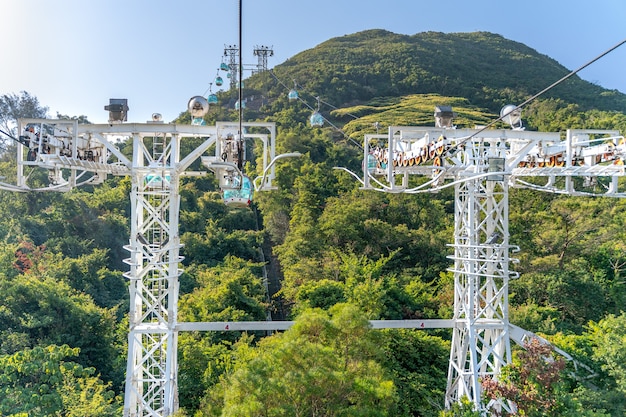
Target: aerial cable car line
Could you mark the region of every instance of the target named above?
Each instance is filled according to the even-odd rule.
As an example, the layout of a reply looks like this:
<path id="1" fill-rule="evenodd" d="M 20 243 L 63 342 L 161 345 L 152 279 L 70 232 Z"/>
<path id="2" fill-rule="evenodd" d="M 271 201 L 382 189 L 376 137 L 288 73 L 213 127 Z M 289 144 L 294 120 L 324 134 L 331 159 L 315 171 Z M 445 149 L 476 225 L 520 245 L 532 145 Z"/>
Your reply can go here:
<path id="1" fill-rule="evenodd" d="M 315 97 L 315 98 L 317 102 L 317 106 L 315 110 L 313 112 L 310 117 L 310 122 L 311 126 L 316 127 L 322 127 L 324 124 L 324 118 L 320 113 L 320 100 L 319 96 Z"/>
<path id="2" fill-rule="evenodd" d="M 314 97 L 321 103 L 330 107 L 334 110 L 339 110 L 339 108 L 330 103 L 327 102 L 323 100 L 318 96 Z M 296 94 L 295 98 L 293 95 L 289 97 L 291 97 L 295 99 L 299 97 L 298 92 L 297 90 L 298 86 L 297 82 L 294 80 L 294 87 L 290 92 L 290 94 L 293 90 Z M 350 113 L 346 113 L 346 114 L 354 119 L 358 119 L 359 117 L 355 115 Z M 284 86 L 283 82 L 281 84 Z"/>
<path id="3" fill-rule="evenodd" d="M 320 101 L 321 103 L 326 105 L 330 107 L 335 110 L 338 110 L 339 108 L 333 105 L 332 104 L 320 99 Z M 356 119 L 360 118 L 359 117 L 350 113 L 347 113 L 345 114 L 351 117 L 356 120 Z"/>
<path id="4" fill-rule="evenodd" d="M 23 143 L 18 139 L 13 136 L 9 133 L 5 132 L 4 130 L 0 129 L 0 133 L 1 133 L 14 141 L 19 143 Z"/>
<path id="5" fill-rule="evenodd" d="M 332 127 L 360 149 L 362 150 L 363 146 L 348 135 L 341 129 L 334 124 L 320 113 L 318 113 L 324 121 L 325 121 Z M 309 105 L 296 91 L 296 94 L 291 94 L 290 97 L 292 99 L 296 99 L 301 102 L 309 109 L 313 112 L 317 111 L 313 106 Z M 276 76 L 272 69 L 268 71 L 277 82 L 286 89 L 291 92 L 292 90 L 295 91 L 295 89 L 291 89 L 282 81 Z M 331 107 L 334 109 L 338 109 L 338 108 L 322 100 L 318 97 L 315 97 L 318 102 L 318 107 L 320 102 Z M 359 118 L 349 113 L 347 114 L 355 119 Z"/>
<path id="6" fill-rule="evenodd" d="M 526 105 L 533 101 L 537 98 L 585 68 L 607 55 L 619 47 L 626 43 L 626 38 L 591 60 L 566 75 L 526 100 L 522 103 L 502 114 L 497 118 L 471 135 L 464 139 L 461 139 L 456 145 L 457 147 L 489 128 L 513 113 L 522 109 Z"/>
<path id="7" fill-rule="evenodd" d="M 520 342 L 537 336 L 510 323 L 508 310 L 509 282 L 520 275 L 509 267 L 520 261 L 510 256 L 520 248 L 509 243 L 508 195 L 510 187 L 521 186 L 549 192 L 569 195 L 626 198 L 626 193 L 618 180 L 625 176 L 626 146 L 623 135 L 618 130 L 569 129 L 563 141 L 560 132 L 543 132 L 525 131 L 519 122 L 519 114 L 511 114 L 539 96 L 623 44 L 626 39 L 519 105 L 504 106 L 499 119 L 510 123 L 511 129 L 489 129 L 497 120 L 480 129 L 456 129 L 437 120 L 443 110 L 435 108 L 435 126 L 391 126 L 386 135 L 366 134 L 364 139 L 363 176 L 359 177 L 345 168 L 341 168 L 357 178 L 365 189 L 394 193 L 413 193 L 434 192 L 454 186 L 455 202 L 454 254 L 447 257 L 455 263 L 448 271 L 454 273 L 454 322 L 445 399 L 446 408 L 467 397 L 476 410 L 516 412 L 516 404 L 496 399 L 483 404 L 483 390 L 479 381 L 486 376 L 498 378 L 502 368 L 511 362 L 511 341 Z M 573 178 L 582 177 L 592 183 L 595 179 L 609 177 L 611 182 L 603 194 L 588 191 L 589 184 L 577 190 Z M 424 184 L 409 189 L 409 175 L 416 175 L 427 178 Z M 546 185 L 530 184 L 523 177 L 548 178 Z M 379 146 L 379 139 L 387 140 L 386 149 Z M 379 164 L 370 165 L 372 156 Z M 426 163 L 415 162 L 426 157 Z M 563 179 L 557 186 L 556 178 Z"/>
<path id="8" fill-rule="evenodd" d="M 217 95 L 212 92 L 212 84 L 214 83 L 209 83 L 209 87 L 205 91 L 202 96 L 206 96 L 209 104 L 214 104 L 218 103 L 218 99 Z M 207 93 L 209 93 L 208 95 L 207 97 Z"/>

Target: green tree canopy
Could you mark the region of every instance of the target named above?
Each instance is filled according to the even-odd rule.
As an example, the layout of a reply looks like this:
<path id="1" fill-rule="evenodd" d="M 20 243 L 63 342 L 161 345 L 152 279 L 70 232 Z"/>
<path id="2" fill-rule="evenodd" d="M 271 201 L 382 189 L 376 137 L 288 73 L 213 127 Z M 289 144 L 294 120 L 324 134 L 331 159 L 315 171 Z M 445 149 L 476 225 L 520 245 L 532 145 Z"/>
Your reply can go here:
<path id="1" fill-rule="evenodd" d="M 0 97 L 0 128 L 5 132 L 15 137 L 20 133 L 16 132 L 17 122 L 18 118 L 47 118 L 48 107 L 41 106 L 37 97 L 32 95 L 25 91 L 21 91 L 19 95 L 14 93 L 8 94 L 2 94 Z M 1 138 L 5 139 L 4 134 Z"/>
<path id="2" fill-rule="evenodd" d="M 94 369 L 81 366 L 70 359 L 78 356 L 79 348 L 51 345 L 45 347 L 39 346 L 17 352 L 11 355 L 0 355 L 0 414 L 4 416 L 57 417 L 61 415 L 69 417 L 111 417 L 120 415 L 121 409 L 119 400 L 110 388 L 110 384 L 103 383 L 98 376 L 94 376 Z"/>
<path id="3" fill-rule="evenodd" d="M 304 416 L 384 416 L 389 415 L 396 399 L 394 384 L 376 360 L 381 353 L 374 340 L 366 319 L 357 309 L 348 305 L 338 305 L 331 309 L 330 315 L 320 310 L 310 310 L 302 314 L 291 329 L 283 334 L 264 339 L 257 350 L 249 359 L 237 363 L 232 373 L 226 376 L 218 390 L 223 393 L 223 408 L 219 411 L 206 402 L 200 415 L 208 415 L 239 416 L 277 416 L 281 415 Z"/>

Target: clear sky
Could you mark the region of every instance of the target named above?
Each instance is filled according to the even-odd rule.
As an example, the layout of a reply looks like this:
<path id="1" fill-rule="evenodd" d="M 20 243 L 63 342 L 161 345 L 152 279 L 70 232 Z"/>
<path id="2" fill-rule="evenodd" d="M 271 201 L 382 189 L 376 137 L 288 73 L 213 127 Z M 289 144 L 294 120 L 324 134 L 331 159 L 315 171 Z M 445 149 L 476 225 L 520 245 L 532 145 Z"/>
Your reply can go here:
<path id="1" fill-rule="evenodd" d="M 24 90 L 37 97 L 41 104 L 50 107 L 49 116 L 54 117 L 57 111 L 72 116 L 85 115 L 94 123 L 106 123 L 109 114 L 103 110 L 111 98 L 127 98 L 129 102 L 129 121 L 143 122 L 159 111 L 168 122 L 184 111 L 190 97 L 204 94 L 215 77 L 223 56 L 224 46 L 238 43 L 238 0 L 0 0 L 0 52 L 0 94 L 17 93 Z M 273 46 L 274 54 L 267 63 L 272 67 L 331 38 L 370 29 L 384 29 L 397 33 L 410 35 L 424 31 L 455 32 L 489 31 L 524 44 L 556 60 L 570 70 L 576 69 L 626 38 L 626 0 L 527 0 L 523 1 L 483 0 L 315 0 L 243 0 L 243 65 L 258 62 L 252 52 L 255 45 Z M 578 74 L 583 78 L 607 88 L 626 92 L 626 44 Z M 537 86 L 537 92 L 547 86 Z"/>

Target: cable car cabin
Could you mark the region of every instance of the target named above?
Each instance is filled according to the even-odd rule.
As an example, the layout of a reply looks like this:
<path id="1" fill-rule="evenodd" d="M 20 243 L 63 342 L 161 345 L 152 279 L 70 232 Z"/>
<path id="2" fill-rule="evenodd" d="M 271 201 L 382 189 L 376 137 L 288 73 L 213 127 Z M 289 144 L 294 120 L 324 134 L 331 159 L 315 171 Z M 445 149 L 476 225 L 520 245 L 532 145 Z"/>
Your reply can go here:
<path id="1" fill-rule="evenodd" d="M 239 208 L 246 208 L 250 206 L 252 199 L 252 184 L 250 178 L 246 176 L 243 176 L 243 182 L 240 188 L 225 188 L 223 191 L 223 198 L 224 204 L 230 207 Z"/>
<path id="2" fill-rule="evenodd" d="M 288 97 L 289 101 L 297 100 L 299 96 L 297 90 L 293 89 L 288 93 Z"/>
<path id="3" fill-rule="evenodd" d="M 145 176 L 145 181 L 146 187 L 152 189 L 168 189 L 170 186 L 170 175 L 154 175 L 150 174 Z"/>
<path id="4" fill-rule="evenodd" d="M 367 158 L 367 169 L 370 174 L 374 173 L 376 170 L 378 166 L 378 162 L 373 154 L 369 154 Z"/>
<path id="5" fill-rule="evenodd" d="M 219 76 L 215 78 L 215 83 L 217 86 L 221 86 L 223 85 L 223 81 L 222 77 Z"/>
<path id="6" fill-rule="evenodd" d="M 222 62 L 220 66 L 220 69 L 224 71 L 230 71 L 230 69 L 229 65 L 223 62 Z"/>
<path id="7" fill-rule="evenodd" d="M 208 103 L 210 104 L 214 104 L 218 103 L 218 98 L 216 94 L 210 94 L 207 98 Z"/>
<path id="8" fill-rule="evenodd" d="M 324 119 L 322 115 L 319 112 L 315 111 L 310 117 L 310 122 L 311 126 L 316 127 L 320 127 L 324 125 Z"/>

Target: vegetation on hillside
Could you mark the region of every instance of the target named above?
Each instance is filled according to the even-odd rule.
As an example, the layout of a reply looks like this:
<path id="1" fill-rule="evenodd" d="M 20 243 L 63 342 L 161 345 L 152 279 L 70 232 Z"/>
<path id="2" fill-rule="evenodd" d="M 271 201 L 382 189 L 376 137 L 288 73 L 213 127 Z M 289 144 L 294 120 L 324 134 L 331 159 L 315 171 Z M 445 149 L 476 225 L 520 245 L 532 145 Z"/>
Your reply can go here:
<path id="1" fill-rule="evenodd" d="M 431 125 L 434 105 L 452 105 L 458 116 L 455 122 L 462 127 L 491 122 L 504 103 L 518 103 L 567 73 L 565 67 L 523 45 L 489 33 L 456 34 L 426 33 L 408 36 L 373 30 L 330 40 L 279 65 L 270 73 L 257 74 L 246 81 L 246 95 L 264 98 L 244 111 L 246 120 L 268 120 L 278 123 L 278 152 L 299 151 L 304 157 L 281 161 L 276 168 L 278 190 L 257 194 L 252 211 L 224 207 L 214 177 L 187 177 L 181 183 L 181 241 L 184 245 L 179 321 L 263 320 L 269 310 L 275 318 L 296 320 L 292 330 L 271 335 L 230 332 L 187 332 L 179 336 L 179 414 L 197 417 L 274 415 L 467 416 L 476 415 L 466 403 L 442 412 L 451 334 L 445 330 L 370 330 L 367 319 L 450 318 L 452 313 L 453 279 L 448 269 L 454 210 L 451 190 L 423 197 L 362 191 L 352 177 L 334 166 L 360 168 L 362 153 L 352 142 L 389 125 Z M 123 246 L 129 240 L 129 178 L 112 178 L 102 185 L 60 193 L 0 193 L 0 314 L 0 416 L 119 416 L 126 359 L 128 297 Z M 511 284 L 510 311 L 512 322 L 545 336 L 589 368 L 548 368 L 553 378 L 544 381 L 537 373 L 546 364 L 519 350 L 501 385 L 493 385 L 490 394 L 519 401 L 529 397 L 525 415 L 542 415 L 541 401 L 549 401 L 552 416 L 621 416 L 626 412 L 625 335 L 626 203 L 621 200 L 547 195 L 527 190 L 510 190 L 510 242 L 521 246 L 520 278 Z M 626 96 L 574 78 L 525 108 L 524 120 L 528 129 L 555 131 L 570 128 L 626 129 Z M 288 102 L 283 80 L 297 80 L 303 95 L 309 93 L 337 106 L 321 110 L 338 127 L 310 128 L 306 120 L 312 111 L 300 102 Z M 31 95 L 1 95 L 0 105 L 24 101 L 22 117 L 47 113 Z M 7 150 L 0 155 L 0 174 L 8 181 L 15 177 L 13 143 L 4 141 Z M 206 123 L 235 117 L 227 93 L 221 93 L 222 106 L 213 106 Z M 269 299 L 263 280 L 263 259 L 271 270 Z M 4 112 L 0 120 L 8 126 L 17 114 Z M 128 141 L 120 143 L 120 152 L 131 153 Z M 252 160 L 245 168 L 251 173 L 256 167 Z M 182 113 L 179 122 L 189 122 L 188 114 Z"/>

